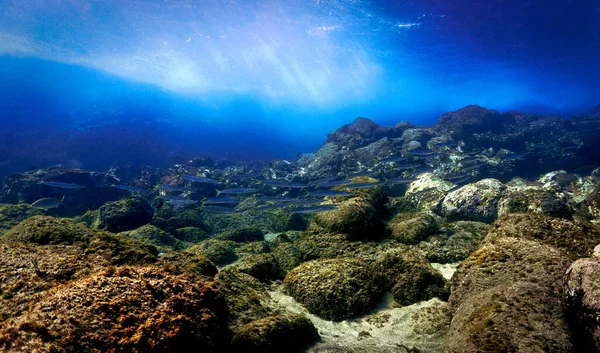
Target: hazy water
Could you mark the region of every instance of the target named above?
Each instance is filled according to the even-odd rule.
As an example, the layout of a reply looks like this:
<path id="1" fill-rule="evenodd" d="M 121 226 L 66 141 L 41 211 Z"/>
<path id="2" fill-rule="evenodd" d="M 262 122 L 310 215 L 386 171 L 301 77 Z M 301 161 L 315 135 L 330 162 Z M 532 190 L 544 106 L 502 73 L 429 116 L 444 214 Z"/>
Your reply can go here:
<path id="1" fill-rule="evenodd" d="M 474 103 L 498 110 L 516 109 L 571 117 L 599 103 L 600 1 L 362 1 L 358 0 L 268 1 L 139 1 L 9 0 L 0 2 L 0 174 L 60 163 L 92 169 L 106 169 L 112 162 L 165 165 L 199 154 L 236 159 L 294 158 L 298 152 L 311 152 L 323 142 L 327 133 L 361 115 L 382 124 L 394 124 L 402 119 L 423 125 L 435 122 L 440 113 Z"/>

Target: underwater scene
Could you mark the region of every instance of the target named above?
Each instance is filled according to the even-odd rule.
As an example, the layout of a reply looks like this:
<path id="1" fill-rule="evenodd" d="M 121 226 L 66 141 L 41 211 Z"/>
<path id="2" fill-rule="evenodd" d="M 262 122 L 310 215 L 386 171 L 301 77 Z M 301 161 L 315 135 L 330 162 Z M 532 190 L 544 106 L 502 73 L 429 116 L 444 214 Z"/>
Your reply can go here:
<path id="1" fill-rule="evenodd" d="M 583 353 L 600 352 L 600 1 L 594 0 L 197 0 L 0 0 L 0 352 L 53 352 L 433 353 L 526 352 Z"/>

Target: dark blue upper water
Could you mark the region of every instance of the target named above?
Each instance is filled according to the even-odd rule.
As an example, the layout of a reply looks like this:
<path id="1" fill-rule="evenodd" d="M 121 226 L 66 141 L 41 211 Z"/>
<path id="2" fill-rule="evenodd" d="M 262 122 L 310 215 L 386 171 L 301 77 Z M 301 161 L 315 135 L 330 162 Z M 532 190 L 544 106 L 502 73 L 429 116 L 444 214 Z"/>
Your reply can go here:
<path id="1" fill-rule="evenodd" d="M 298 153 L 313 151 L 325 140 L 327 133 L 361 115 L 388 126 L 402 120 L 425 125 L 434 123 L 441 113 L 474 103 L 496 110 L 516 110 L 569 117 L 589 109 L 600 102 L 600 1 L 429 0 L 425 1 L 296 0 L 266 1 L 150 1 L 5 0 L 0 2 L 0 174 L 57 164 L 103 170 L 113 163 L 167 165 L 195 156 L 237 159 L 295 158 Z"/>

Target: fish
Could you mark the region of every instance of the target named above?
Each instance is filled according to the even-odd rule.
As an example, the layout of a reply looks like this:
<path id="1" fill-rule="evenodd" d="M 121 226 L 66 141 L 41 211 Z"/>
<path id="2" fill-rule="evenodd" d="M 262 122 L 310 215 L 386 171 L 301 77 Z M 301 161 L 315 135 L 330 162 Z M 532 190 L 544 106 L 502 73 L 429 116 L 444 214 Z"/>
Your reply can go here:
<path id="1" fill-rule="evenodd" d="M 249 173 L 247 174 L 241 174 L 226 176 L 225 179 L 230 180 L 237 180 L 250 179 L 254 179 L 260 176 L 262 174 L 260 173 Z"/>
<path id="2" fill-rule="evenodd" d="M 378 172 L 372 171 L 362 171 L 364 172 L 360 172 L 349 175 L 352 177 L 368 176 L 372 176 L 376 174 Z"/>
<path id="3" fill-rule="evenodd" d="M 344 188 L 351 189 L 360 189 L 364 188 L 373 187 L 379 186 L 384 184 L 383 180 L 379 182 L 371 183 L 360 183 L 344 186 Z"/>
<path id="4" fill-rule="evenodd" d="M 140 193 L 148 191 L 146 189 L 125 185 L 114 185 L 114 184 L 110 186 L 126 191 L 135 192 L 140 192 Z"/>
<path id="5" fill-rule="evenodd" d="M 275 203 L 273 204 L 269 204 L 260 206 L 255 209 L 259 210 L 263 210 L 261 211 L 275 209 L 279 209 L 287 207 L 291 205 L 290 203 Z"/>
<path id="6" fill-rule="evenodd" d="M 384 158 L 380 160 L 380 162 L 385 163 L 393 162 L 397 162 L 406 161 L 407 159 L 407 157 L 399 156 L 392 156 L 390 157 Z"/>
<path id="7" fill-rule="evenodd" d="M 62 199 L 50 198 L 45 198 L 39 199 L 34 202 L 30 205 L 30 207 L 43 210 L 46 211 L 51 208 L 56 208 L 60 206 L 63 202 L 65 197 L 64 198 L 64 195 Z"/>
<path id="8" fill-rule="evenodd" d="M 482 166 L 486 164 L 487 163 L 481 162 L 477 162 L 462 168 L 463 171 L 468 171 L 478 169 Z"/>
<path id="9" fill-rule="evenodd" d="M 435 143 L 434 146 L 437 147 L 452 147 L 457 146 L 457 143 L 453 141 L 446 141 L 448 142 Z"/>
<path id="10" fill-rule="evenodd" d="M 166 202 L 167 204 L 179 206 L 185 205 L 189 205 L 193 204 L 198 203 L 198 201 L 189 199 L 171 199 Z"/>
<path id="11" fill-rule="evenodd" d="M 256 199 L 258 200 L 268 202 L 273 202 L 277 203 L 282 202 L 289 202 L 295 200 L 292 198 L 281 196 L 261 196 Z"/>
<path id="12" fill-rule="evenodd" d="M 469 175 L 465 175 L 467 176 L 463 176 L 460 178 L 456 178 L 452 180 L 451 181 L 455 184 L 460 184 L 470 179 L 472 177 Z"/>
<path id="13" fill-rule="evenodd" d="M 510 161 L 514 160 L 519 159 L 527 155 L 531 154 L 531 152 L 523 152 L 519 153 L 515 153 L 507 156 L 505 154 L 502 158 L 503 161 Z"/>
<path id="14" fill-rule="evenodd" d="M 331 177 L 326 177 L 315 180 L 308 183 L 307 186 L 314 186 L 329 182 L 334 180 L 338 177 L 336 176 L 329 176 Z"/>
<path id="15" fill-rule="evenodd" d="M 204 206 L 199 209 L 206 212 L 216 213 L 227 214 L 234 213 L 238 212 L 236 210 L 231 208 L 218 206 Z"/>
<path id="16" fill-rule="evenodd" d="M 221 194 L 246 194 L 255 193 L 257 190 L 253 188 L 233 188 L 229 189 L 217 190 L 217 196 Z"/>
<path id="17" fill-rule="evenodd" d="M 228 197 L 209 197 L 204 200 L 203 204 L 236 204 L 240 202 L 240 200 L 234 198 Z"/>
<path id="18" fill-rule="evenodd" d="M 48 186 L 53 187 L 71 189 L 83 189 L 87 187 L 82 185 L 71 183 L 60 182 L 48 181 L 42 181 L 41 183 Z"/>
<path id="19" fill-rule="evenodd" d="M 414 149 L 416 150 L 412 150 L 406 151 L 410 154 L 414 156 L 424 156 L 433 153 L 431 150 L 421 149 Z"/>
<path id="20" fill-rule="evenodd" d="M 408 169 L 412 169 L 423 166 L 420 164 L 402 164 L 401 165 L 397 165 L 396 164 L 395 169 L 401 170 Z"/>
<path id="21" fill-rule="evenodd" d="M 185 187 L 176 185 L 175 185 L 162 184 L 158 186 L 158 189 L 166 191 L 172 191 L 181 192 L 186 191 Z"/>
<path id="22" fill-rule="evenodd" d="M 295 213 L 309 214 L 322 212 L 334 210 L 338 208 L 338 205 L 334 204 L 330 204 L 328 205 L 323 205 L 315 206 L 303 207 L 290 210 L 290 212 Z"/>
<path id="23" fill-rule="evenodd" d="M 183 200 L 187 199 L 182 196 L 168 195 L 162 195 L 157 197 L 156 198 L 156 199 L 163 200 L 168 200 L 166 201 L 173 200 Z"/>
<path id="24" fill-rule="evenodd" d="M 388 179 L 388 181 L 389 183 L 394 185 L 399 184 L 405 184 L 410 183 L 416 180 L 417 179 L 411 178 L 394 178 L 392 179 Z"/>
<path id="25" fill-rule="evenodd" d="M 311 195 L 321 197 L 331 197 L 350 196 L 354 194 L 348 192 L 335 190 L 325 190 L 323 191 L 317 191 L 311 192 Z"/>
<path id="26" fill-rule="evenodd" d="M 340 186 L 344 185 L 349 184 L 353 181 L 349 180 L 338 180 L 336 181 L 332 181 L 326 182 L 316 185 L 318 187 L 331 187 Z"/>
<path id="27" fill-rule="evenodd" d="M 307 185 L 302 183 L 295 182 L 291 182 L 286 180 L 274 179 L 265 179 L 261 180 L 262 184 L 275 187 L 297 188 L 303 188 L 307 187 Z"/>
<path id="28" fill-rule="evenodd" d="M 190 181 L 197 182 L 213 184 L 218 184 L 219 182 L 218 180 L 202 177 L 198 176 L 188 175 L 181 175 L 181 177 L 185 179 Z"/>

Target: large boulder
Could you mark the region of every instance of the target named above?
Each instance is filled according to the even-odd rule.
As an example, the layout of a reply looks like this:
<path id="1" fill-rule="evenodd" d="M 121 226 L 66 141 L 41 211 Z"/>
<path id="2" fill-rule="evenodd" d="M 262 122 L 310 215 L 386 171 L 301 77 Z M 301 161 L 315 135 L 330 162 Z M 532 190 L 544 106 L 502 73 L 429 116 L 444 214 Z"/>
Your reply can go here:
<path id="1" fill-rule="evenodd" d="M 418 247 L 430 262 L 443 263 L 452 263 L 461 261 L 467 258 L 473 252 L 477 249 L 488 231 L 489 225 L 481 222 L 465 221 L 458 221 L 442 225 L 439 230 L 425 241 L 419 242 Z"/>
<path id="2" fill-rule="evenodd" d="M 422 213 L 399 213 L 389 222 L 388 226 L 391 232 L 392 238 L 400 242 L 407 244 L 416 244 L 425 239 L 436 231 L 438 227 L 437 223 L 434 217 L 428 214 Z"/>
<path id="3" fill-rule="evenodd" d="M 22 221 L 4 234 L 1 238 L 12 241 L 32 242 L 43 245 L 54 244 L 72 244 L 78 242 L 87 242 L 99 232 L 91 230 L 80 224 L 78 224 L 69 219 L 46 216 L 33 216 Z"/>
<path id="4" fill-rule="evenodd" d="M 113 202 L 109 202 L 102 206 L 99 210 L 98 218 L 95 224 L 97 228 L 114 232 L 120 232 L 134 229 L 149 223 L 152 219 L 153 213 L 153 208 L 147 202 L 140 198 L 136 197 L 130 197 Z"/>
<path id="5" fill-rule="evenodd" d="M 366 263 L 357 259 L 343 258 L 316 260 L 303 263 L 288 273 L 284 281 L 284 288 L 285 292 L 304 305 L 310 312 L 327 320 L 340 321 L 364 314 L 374 308 L 383 295 L 379 275 Z"/>
<path id="6" fill-rule="evenodd" d="M 451 220 L 467 220 L 491 223 L 497 218 L 498 212 L 498 203 L 502 196 L 506 188 L 501 182 L 495 179 L 484 179 L 475 183 L 466 185 L 458 189 L 447 194 L 442 203 L 442 214 Z"/>
<path id="7" fill-rule="evenodd" d="M 449 301 L 449 309 L 454 314 L 445 346 L 445 353 L 506 352 L 571 352 L 572 348 L 561 296 L 562 277 L 569 264 L 568 258 L 560 251 L 550 246 L 529 240 L 509 237 L 502 237 L 484 245 L 462 262 L 451 281 L 452 286 Z"/>

